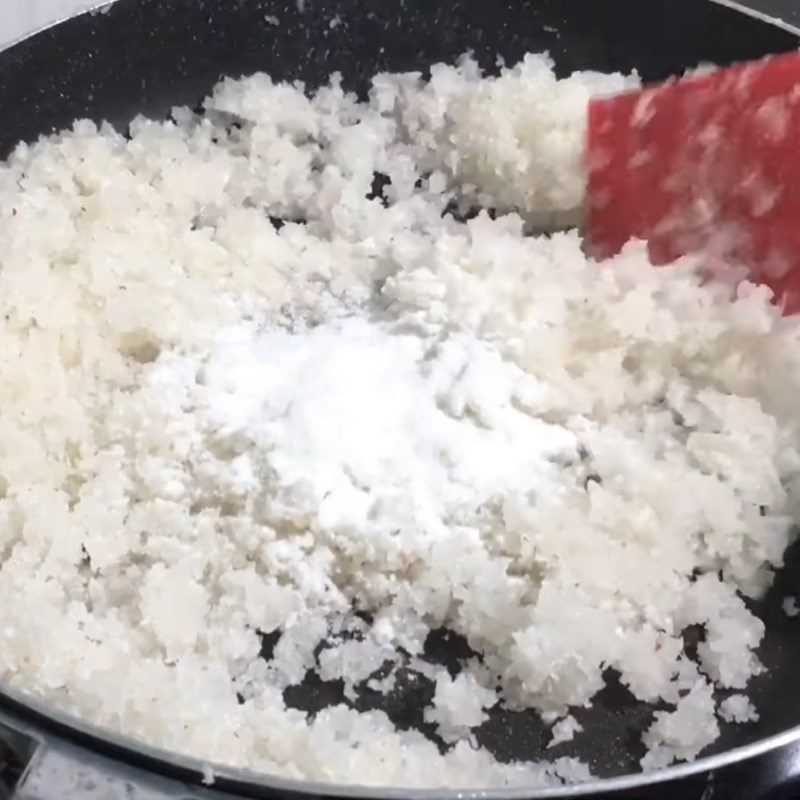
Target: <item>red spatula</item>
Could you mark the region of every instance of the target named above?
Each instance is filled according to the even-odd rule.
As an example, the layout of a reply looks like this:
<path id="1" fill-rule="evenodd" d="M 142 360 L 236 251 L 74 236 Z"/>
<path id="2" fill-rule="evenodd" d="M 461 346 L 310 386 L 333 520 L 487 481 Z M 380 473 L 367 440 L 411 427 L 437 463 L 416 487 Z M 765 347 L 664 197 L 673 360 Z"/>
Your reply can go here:
<path id="1" fill-rule="evenodd" d="M 770 287 L 787 314 L 800 311 L 800 54 L 793 53 L 735 66 L 612 97 L 592 100 L 589 113 L 587 234 L 593 254 L 601 258 L 617 253 L 630 238 L 646 239 L 654 263 L 667 263 L 691 251 L 705 251 L 709 265 L 738 264 L 746 267 L 751 278 Z"/>

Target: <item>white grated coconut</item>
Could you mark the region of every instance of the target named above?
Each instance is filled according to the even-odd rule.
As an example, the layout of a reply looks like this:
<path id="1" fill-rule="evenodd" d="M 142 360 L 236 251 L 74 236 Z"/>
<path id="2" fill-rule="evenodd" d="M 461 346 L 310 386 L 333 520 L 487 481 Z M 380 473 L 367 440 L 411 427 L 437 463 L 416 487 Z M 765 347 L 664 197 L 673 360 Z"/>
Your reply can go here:
<path id="1" fill-rule="evenodd" d="M 724 700 L 719 705 L 719 714 L 721 718 L 727 722 L 742 723 L 758 721 L 759 715 L 755 708 L 747 696 L 739 693 L 730 696 Z"/>
<path id="2" fill-rule="evenodd" d="M 800 615 L 800 608 L 797 604 L 797 598 L 794 596 L 786 596 L 782 603 L 782 608 L 785 614 L 790 617 L 795 617 Z"/>
<path id="3" fill-rule="evenodd" d="M 439 735 L 446 742 L 457 741 L 468 736 L 471 729 L 476 728 L 489 717 L 484 711 L 494 706 L 498 700 L 495 692 L 481 687 L 473 674 L 462 672 L 454 680 L 445 672 L 437 677 L 432 707 L 426 710 L 426 720 L 437 725 Z"/>
<path id="4" fill-rule="evenodd" d="M 547 747 L 553 747 L 572 740 L 576 733 L 583 731 L 583 727 L 572 715 L 569 715 L 557 721 L 552 728 L 552 737 Z"/>
<path id="5" fill-rule="evenodd" d="M 176 108 L 173 122 L 134 121 L 129 138 L 89 122 L 17 149 L 0 171 L 0 632 L 0 677 L 103 726 L 206 761 L 323 781 L 430 787 L 527 786 L 589 779 L 588 769 L 574 759 L 500 765 L 472 736 L 492 706 L 533 708 L 552 719 L 591 702 L 611 667 L 638 700 L 666 703 L 646 733 L 646 769 L 694 757 L 718 736 L 713 687 L 743 688 L 761 668 L 754 652 L 765 630 L 741 600 L 764 593 L 790 539 L 797 506 L 800 328 L 773 309 L 763 287 L 703 285 L 693 259 L 656 270 L 639 243 L 601 265 L 585 259 L 577 232 L 529 238 L 517 213 L 460 222 L 444 211 L 455 202 L 519 210 L 527 218 L 575 210 L 583 196 L 580 150 L 589 94 L 618 89 L 630 79 L 582 74 L 556 82 L 544 57 L 532 56 L 495 80 L 482 79 L 474 62 L 434 67 L 429 84 L 416 75 L 376 76 L 369 103 L 345 93 L 336 79 L 312 96 L 262 75 L 220 83 L 200 116 Z M 338 705 L 310 715 L 288 706 L 283 695 L 314 669 L 323 680 L 341 680 L 351 700 L 361 684 L 391 693 L 402 663 L 428 675 L 437 685 L 427 716 L 449 746 L 441 750 L 418 731 L 398 730 L 384 713 Z M 442 626 L 461 634 L 476 653 L 454 678 L 420 658 L 428 633 Z M 706 627 L 696 663 L 684 654 L 682 631 L 693 624 Z M 381 196 L 369 197 L 376 172 L 389 180 Z M 270 658 L 260 656 L 266 634 L 279 635 Z M 556 738 L 579 729 L 565 717 Z"/>

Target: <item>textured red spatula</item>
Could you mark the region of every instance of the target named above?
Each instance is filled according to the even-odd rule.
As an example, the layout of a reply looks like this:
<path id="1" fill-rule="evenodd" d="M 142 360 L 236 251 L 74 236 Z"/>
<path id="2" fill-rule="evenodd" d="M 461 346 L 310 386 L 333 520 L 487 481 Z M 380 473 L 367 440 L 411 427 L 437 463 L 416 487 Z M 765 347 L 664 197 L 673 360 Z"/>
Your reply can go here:
<path id="1" fill-rule="evenodd" d="M 751 278 L 769 286 L 787 314 L 800 311 L 800 54 L 793 53 L 739 65 L 591 102 L 589 114 L 587 234 L 593 254 L 601 258 L 616 253 L 631 237 L 646 240 L 654 263 L 667 263 L 684 254 L 699 250 L 706 251 L 712 272 L 716 265 L 738 263 L 746 267 Z"/>

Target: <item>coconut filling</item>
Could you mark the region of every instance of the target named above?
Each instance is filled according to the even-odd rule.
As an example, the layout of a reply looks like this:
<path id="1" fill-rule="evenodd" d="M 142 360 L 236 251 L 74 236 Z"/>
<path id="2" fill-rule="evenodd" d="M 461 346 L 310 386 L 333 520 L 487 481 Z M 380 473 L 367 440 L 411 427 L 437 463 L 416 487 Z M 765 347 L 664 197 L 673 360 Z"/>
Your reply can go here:
<path id="1" fill-rule="evenodd" d="M 646 770 L 695 757 L 719 735 L 719 719 L 743 725 L 758 715 L 743 691 L 762 668 L 755 653 L 765 628 L 743 600 L 763 596 L 791 538 L 797 510 L 799 350 L 797 321 L 781 318 L 764 287 L 703 283 L 696 257 L 655 269 L 638 243 L 602 264 L 586 259 L 578 232 L 526 236 L 526 226 L 565 221 L 583 201 L 582 149 L 588 98 L 634 84 L 636 79 L 583 73 L 558 81 L 544 56 L 531 56 L 489 78 L 469 59 L 420 74 L 377 75 L 366 102 L 344 91 L 337 76 L 315 93 L 259 75 L 218 84 L 201 114 L 175 108 L 171 122 L 134 120 L 128 137 L 88 122 L 17 149 L 0 171 L 0 477 L 0 677 L 96 724 L 202 760 L 317 781 L 449 788 L 555 784 L 588 780 L 591 767 L 570 756 L 501 764 L 482 743 L 480 729 L 493 709 L 535 709 L 552 727 L 552 743 L 580 742 L 592 730 L 570 714 L 591 704 L 612 670 L 636 700 L 660 705 L 643 734 Z M 388 696 L 409 678 L 429 681 L 431 701 L 419 712 L 428 736 L 358 702 L 364 690 Z M 311 712 L 291 701 L 308 677 L 342 683 L 343 702 Z M 450 669 L 426 656 L 426 641 L 446 628 L 469 645 Z M 704 636 L 690 658 L 681 634 L 699 626 Z"/>

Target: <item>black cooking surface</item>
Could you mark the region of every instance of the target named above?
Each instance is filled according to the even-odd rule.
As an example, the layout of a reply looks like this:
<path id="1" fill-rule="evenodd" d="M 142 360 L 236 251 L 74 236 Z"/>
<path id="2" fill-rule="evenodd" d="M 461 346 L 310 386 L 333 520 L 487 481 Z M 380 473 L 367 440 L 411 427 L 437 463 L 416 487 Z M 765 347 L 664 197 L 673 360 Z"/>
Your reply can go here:
<path id="1" fill-rule="evenodd" d="M 447 0 L 306 0 L 302 12 L 293 0 L 120 0 L 110 11 L 78 18 L 0 55 L 0 100 L 4 114 L 0 128 L 0 153 L 5 153 L 21 139 L 30 140 L 41 133 L 70 124 L 76 117 L 105 118 L 122 127 L 138 112 L 162 118 L 174 104 L 195 104 L 222 75 L 239 75 L 261 70 L 279 79 L 301 79 L 314 86 L 325 82 L 332 71 L 342 71 L 346 87 L 364 90 L 374 72 L 422 69 L 434 61 L 451 61 L 470 49 L 485 68 L 493 70 L 498 53 L 512 63 L 529 51 L 550 50 L 562 73 L 589 68 L 608 71 L 637 69 L 645 79 L 662 78 L 704 61 L 724 63 L 797 47 L 797 37 L 705 0 Z"/>

